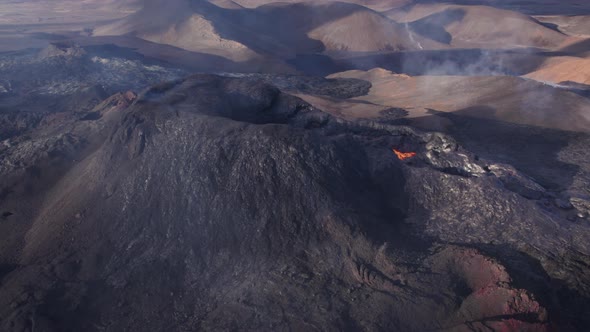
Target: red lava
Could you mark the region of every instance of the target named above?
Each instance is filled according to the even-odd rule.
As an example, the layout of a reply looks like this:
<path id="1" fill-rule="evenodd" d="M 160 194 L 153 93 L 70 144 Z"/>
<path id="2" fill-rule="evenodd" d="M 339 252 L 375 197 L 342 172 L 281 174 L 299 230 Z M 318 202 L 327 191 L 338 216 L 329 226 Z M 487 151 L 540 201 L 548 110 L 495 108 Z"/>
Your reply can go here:
<path id="1" fill-rule="evenodd" d="M 393 151 L 400 160 L 405 160 L 413 157 L 416 156 L 416 152 L 402 152 L 394 148 Z"/>

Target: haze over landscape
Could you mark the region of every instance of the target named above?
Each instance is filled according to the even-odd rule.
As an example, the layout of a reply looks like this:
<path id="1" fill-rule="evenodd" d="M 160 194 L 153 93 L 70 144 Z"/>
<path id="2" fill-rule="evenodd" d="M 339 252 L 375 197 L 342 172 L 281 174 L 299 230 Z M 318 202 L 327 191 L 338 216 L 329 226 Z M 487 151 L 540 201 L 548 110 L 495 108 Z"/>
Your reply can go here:
<path id="1" fill-rule="evenodd" d="M 579 0 L 347 0 L 343 1 L 181 0 L 8 0 L 0 3 L 0 331 L 8 331 L 460 331 L 590 331 L 590 25 L 590 2 Z"/>

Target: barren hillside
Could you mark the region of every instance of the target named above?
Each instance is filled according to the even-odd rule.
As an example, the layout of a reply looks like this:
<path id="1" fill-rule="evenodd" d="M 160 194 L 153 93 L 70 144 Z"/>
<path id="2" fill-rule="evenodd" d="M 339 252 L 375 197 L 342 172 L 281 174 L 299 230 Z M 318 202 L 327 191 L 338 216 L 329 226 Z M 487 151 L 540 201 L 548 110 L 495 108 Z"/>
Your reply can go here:
<path id="1" fill-rule="evenodd" d="M 418 34 L 458 47 L 484 47 L 491 48 L 526 47 L 557 48 L 567 40 L 567 36 L 557 31 L 550 29 L 531 17 L 516 12 L 484 6 L 464 6 L 441 4 L 425 4 L 423 5 L 412 5 L 386 12 L 387 16 L 399 22 L 407 22 Z"/>

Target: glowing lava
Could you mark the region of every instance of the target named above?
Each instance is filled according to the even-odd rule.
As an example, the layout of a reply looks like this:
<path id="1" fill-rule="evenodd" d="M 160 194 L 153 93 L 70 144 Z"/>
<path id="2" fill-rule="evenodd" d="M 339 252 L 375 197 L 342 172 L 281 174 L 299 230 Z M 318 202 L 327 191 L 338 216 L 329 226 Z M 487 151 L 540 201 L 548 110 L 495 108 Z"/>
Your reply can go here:
<path id="1" fill-rule="evenodd" d="M 405 160 L 414 157 L 416 154 L 416 152 L 402 152 L 394 148 L 393 151 L 400 160 Z"/>

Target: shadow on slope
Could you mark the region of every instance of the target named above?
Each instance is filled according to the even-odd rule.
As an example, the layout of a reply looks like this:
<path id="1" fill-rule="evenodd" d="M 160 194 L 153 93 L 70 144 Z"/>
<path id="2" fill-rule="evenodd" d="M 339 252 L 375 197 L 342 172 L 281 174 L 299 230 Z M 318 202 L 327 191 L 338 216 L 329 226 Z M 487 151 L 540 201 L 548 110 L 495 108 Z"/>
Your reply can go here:
<path id="1" fill-rule="evenodd" d="M 576 56 L 583 57 L 587 57 L 590 53 L 590 39 L 586 39 L 581 41 L 574 44 L 568 46 L 560 50 L 562 52 L 566 55 Z"/>
<path id="2" fill-rule="evenodd" d="M 461 5 L 476 5 L 493 6 L 499 8 L 521 12 L 530 15 L 573 15 L 590 14 L 590 6 L 577 0 L 544 0 L 532 1 L 510 0 L 499 0 L 495 1 L 483 0 L 450 0 L 444 2 Z M 438 0 L 416 0 L 417 3 L 438 3 Z"/>
<path id="3" fill-rule="evenodd" d="M 398 73 L 404 73 L 412 76 L 429 75 L 457 75 L 461 76 L 506 75 L 520 76 L 528 73 L 539 67 L 545 59 L 533 49 L 525 50 L 493 50 L 471 49 L 455 49 L 453 50 L 433 50 L 381 53 L 354 53 L 329 56 L 314 54 L 301 54 L 288 62 L 304 73 L 311 75 L 319 75 L 324 76 L 335 73 L 354 69 L 369 70 L 378 67 Z"/>
<path id="4" fill-rule="evenodd" d="M 460 21 L 465 17 L 466 13 L 464 9 L 448 9 L 438 13 L 435 13 L 431 15 L 413 22 L 409 24 L 413 31 L 423 36 L 440 42 L 446 44 L 450 44 L 453 38 L 451 34 L 445 30 L 445 26 L 454 22 Z"/>

